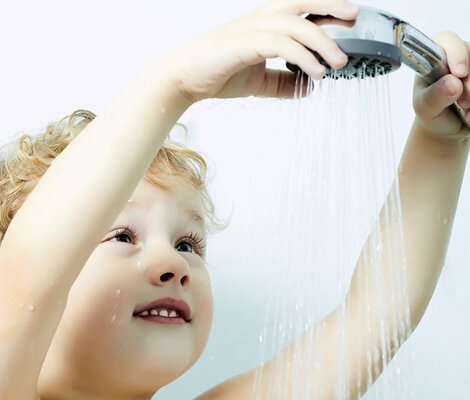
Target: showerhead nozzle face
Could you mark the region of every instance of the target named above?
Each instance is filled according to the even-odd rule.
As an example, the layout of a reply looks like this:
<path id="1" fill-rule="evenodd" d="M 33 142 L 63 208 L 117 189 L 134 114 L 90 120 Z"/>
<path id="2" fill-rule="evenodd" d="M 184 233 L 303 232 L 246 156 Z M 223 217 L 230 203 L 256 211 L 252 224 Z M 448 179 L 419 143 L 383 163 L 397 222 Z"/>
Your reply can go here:
<path id="1" fill-rule="evenodd" d="M 396 46 L 385 43 L 372 40 L 358 39 L 337 39 L 336 42 L 343 52 L 348 55 L 348 61 L 347 65 L 340 69 L 333 69 L 318 53 L 314 53 L 320 63 L 326 67 L 326 71 L 325 78 L 340 79 L 347 79 L 373 77 L 387 74 L 399 68 L 401 64 L 400 59 L 400 51 Z M 288 63 L 287 66 L 290 70 L 296 72 L 300 70 L 297 66 Z"/>

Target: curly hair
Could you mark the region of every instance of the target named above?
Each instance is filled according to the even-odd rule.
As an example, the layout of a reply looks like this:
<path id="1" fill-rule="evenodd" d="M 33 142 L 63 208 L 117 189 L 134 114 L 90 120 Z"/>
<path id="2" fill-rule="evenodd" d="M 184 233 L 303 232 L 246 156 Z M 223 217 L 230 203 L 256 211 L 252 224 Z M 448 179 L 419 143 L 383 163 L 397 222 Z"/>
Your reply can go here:
<path id="1" fill-rule="evenodd" d="M 24 134 L 18 139 L 3 146 L 0 155 L 0 243 L 15 214 L 54 160 L 81 131 L 95 118 L 95 114 L 86 110 L 78 110 L 59 120 L 48 125 L 43 133 L 33 136 Z M 207 190 L 206 179 L 207 165 L 203 157 L 196 152 L 186 148 L 175 142 L 167 140 L 163 145 L 152 162 L 144 178 L 161 189 L 167 190 L 175 179 L 181 179 L 192 187 L 200 191 L 205 209 L 205 218 L 208 231 L 213 232 L 221 227 L 215 216 L 214 204 Z"/>

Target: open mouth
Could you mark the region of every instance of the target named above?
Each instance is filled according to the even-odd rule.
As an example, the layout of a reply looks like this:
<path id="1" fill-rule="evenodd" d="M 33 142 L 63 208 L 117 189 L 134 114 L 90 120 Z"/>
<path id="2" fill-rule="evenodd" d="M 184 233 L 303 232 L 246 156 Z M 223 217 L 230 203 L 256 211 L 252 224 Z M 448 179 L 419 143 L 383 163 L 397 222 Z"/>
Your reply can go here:
<path id="1" fill-rule="evenodd" d="M 139 318 L 149 321 L 170 324 L 176 324 L 189 323 L 191 320 L 191 310 L 188 304 L 184 300 L 169 297 L 155 300 L 151 303 L 140 307 L 134 311 L 133 316 Z"/>

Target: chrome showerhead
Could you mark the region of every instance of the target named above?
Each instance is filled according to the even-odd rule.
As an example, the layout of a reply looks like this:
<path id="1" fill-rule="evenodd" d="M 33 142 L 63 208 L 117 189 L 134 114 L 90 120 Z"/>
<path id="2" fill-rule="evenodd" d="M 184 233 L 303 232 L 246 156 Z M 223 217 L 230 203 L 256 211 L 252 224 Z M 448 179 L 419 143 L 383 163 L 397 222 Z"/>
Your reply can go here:
<path id="1" fill-rule="evenodd" d="M 444 50 L 428 37 L 406 22 L 386 12 L 372 7 L 360 6 L 360 12 L 355 21 L 343 21 L 330 16 L 320 16 L 310 15 L 306 17 L 323 29 L 338 45 L 344 53 L 348 55 L 348 62 L 346 66 L 337 70 L 331 67 L 318 53 L 313 52 L 319 60 L 326 68 L 326 77 L 337 79 L 346 79 L 372 77 L 387 74 L 399 68 L 402 63 L 406 65 L 431 84 L 450 72 Z M 464 122 L 464 110 L 456 103 L 452 107 Z M 286 67 L 295 72 L 299 71 L 299 67 L 288 62 Z"/>

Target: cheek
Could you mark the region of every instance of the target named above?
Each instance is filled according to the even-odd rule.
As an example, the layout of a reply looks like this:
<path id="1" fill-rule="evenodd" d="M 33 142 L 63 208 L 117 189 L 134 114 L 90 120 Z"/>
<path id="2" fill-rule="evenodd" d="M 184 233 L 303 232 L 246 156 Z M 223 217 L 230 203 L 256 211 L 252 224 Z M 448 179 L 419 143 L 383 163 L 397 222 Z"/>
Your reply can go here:
<path id="1" fill-rule="evenodd" d="M 69 293 L 67 304 L 63 319 L 67 325 L 74 325 L 77 332 L 87 332 L 87 335 L 105 336 L 111 332 L 115 334 L 119 332 L 126 321 L 130 319 L 132 314 L 129 308 L 128 290 L 124 284 L 130 279 L 124 275 L 125 267 L 118 265 L 106 265 L 97 258 L 91 257 L 74 283 Z"/>
<path id="2" fill-rule="evenodd" d="M 195 285 L 194 297 L 197 308 L 201 326 L 202 339 L 205 345 L 209 335 L 212 324 L 213 314 L 213 300 L 211 283 L 209 275 L 205 267 L 195 279 Z"/>

